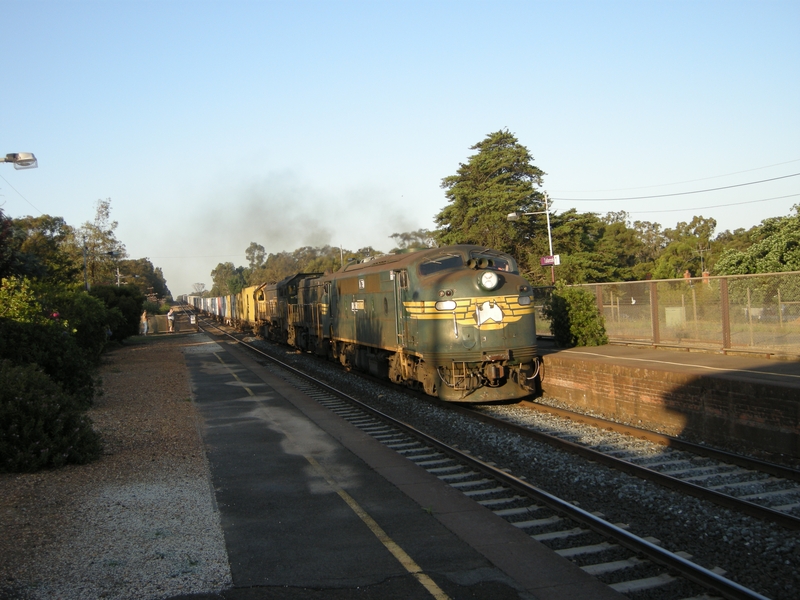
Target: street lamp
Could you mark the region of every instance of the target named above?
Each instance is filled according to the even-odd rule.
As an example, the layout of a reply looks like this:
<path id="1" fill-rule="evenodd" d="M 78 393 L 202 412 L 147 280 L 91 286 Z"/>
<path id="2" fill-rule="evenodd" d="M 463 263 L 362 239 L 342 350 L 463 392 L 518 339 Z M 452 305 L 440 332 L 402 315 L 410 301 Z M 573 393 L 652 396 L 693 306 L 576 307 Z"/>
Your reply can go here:
<path id="1" fill-rule="evenodd" d="M 544 197 L 545 205 L 545 211 L 529 212 L 521 213 L 513 212 L 508 214 L 507 219 L 509 221 L 517 221 L 522 216 L 542 214 L 546 214 L 550 259 L 551 261 L 555 261 L 553 249 L 550 220 L 549 215 L 548 197 L 545 193 Z M 551 282 L 555 284 L 555 274 L 554 270 L 555 262 L 551 262 Z"/>
<path id="2" fill-rule="evenodd" d="M 37 160 L 33 153 L 22 152 L 20 153 L 9 153 L 4 157 L 0 157 L 0 162 L 5 162 L 12 163 L 15 169 L 23 169 L 36 168 L 38 164 Z"/>

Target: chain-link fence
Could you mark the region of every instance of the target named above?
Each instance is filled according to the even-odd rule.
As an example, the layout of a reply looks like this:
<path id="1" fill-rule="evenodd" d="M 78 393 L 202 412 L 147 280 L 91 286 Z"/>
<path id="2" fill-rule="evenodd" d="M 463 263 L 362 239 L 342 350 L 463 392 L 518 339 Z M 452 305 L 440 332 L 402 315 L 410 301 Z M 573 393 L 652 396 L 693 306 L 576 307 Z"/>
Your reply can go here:
<path id="1" fill-rule="evenodd" d="M 611 342 L 640 342 L 655 345 L 759 351 L 770 353 L 800 354 L 800 272 L 766 274 L 615 283 L 589 284 L 581 286 L 594 293 L 598 307 L 604 316 L 607 334 Z M 549 335 L 549 324 L 538 310 L 537 335 Z M 539 288 L 537 306 L 541 306 L 552 288 Z"/>
<path id="2" fill-rule="evenodd" d="M 546 303 L 555 288 L 552 286 L 544 286 L 540 287 L 533 287 L 532 294 L 536 318 L 535 322 L 536 328 L 536 335 L 539 337 L 547 337 L 551 336 L 550 320 L 545 317 L 543 310 Z"/>
<path id="3" fill-rule="evenodd" d="M 596 296 L 598 306 L 605 318 L 606 331 L 611 341 L 685 347 L 709 347 L 728 350 L 753 350 L 777 353 L 800 354 L 800 272 L 595 284 L 581 285 Z M 537 335 L 550 336 L 550 323 L 543 315 L 542 308 L 553 288 L 548 286 L 534 289 L 534 301 L 537 308 Z"/>

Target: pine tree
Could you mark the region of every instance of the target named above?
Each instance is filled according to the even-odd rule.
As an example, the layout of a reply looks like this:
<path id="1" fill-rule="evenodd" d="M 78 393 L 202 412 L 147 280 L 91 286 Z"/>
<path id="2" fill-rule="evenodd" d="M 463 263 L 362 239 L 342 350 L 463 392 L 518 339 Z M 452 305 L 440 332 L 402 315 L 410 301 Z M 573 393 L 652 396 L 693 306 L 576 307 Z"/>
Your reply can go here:
<path id="1" fill-rule="evenodd" d="M 439 228 L 435 235 L 440 245 L 447 245 L 468 243 L 488 246 L 521 256 L 520 248 L 531 235 L 534 225 L 530 218 L 513 223 L 507 219 L 509 213 L 539 212 L 544 210 L 544 196 L 537 188 L 542 185 L 542 179 L 545 173 L 533 165 L 533 159 L 527 148 L 519 143 L 516 137 L 507 130 L 501 130 L 490 134 L 470 149 L 479 151 L 470 157 L 466 164 L 460 164 L 457 174 L 443 178 L 441 185 L 450 203 L 434 218 Z"/>

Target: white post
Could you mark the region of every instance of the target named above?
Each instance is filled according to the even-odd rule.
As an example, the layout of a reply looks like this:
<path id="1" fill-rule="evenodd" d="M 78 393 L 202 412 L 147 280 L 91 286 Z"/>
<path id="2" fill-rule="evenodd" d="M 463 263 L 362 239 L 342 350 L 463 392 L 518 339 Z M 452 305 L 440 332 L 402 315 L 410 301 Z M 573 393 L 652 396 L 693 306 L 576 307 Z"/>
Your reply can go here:
<path id="1" fill-rule="evenodd" d="M 544 194 L 545 202 L 545 210 L 547 226 L 549 247 L 550 256 L 553 257 L 553 250 L 551 230 L 549 215 L 548 197 L 546 193 Z M 554 264 L 551 264 L 551 282 L 554 286 L 555 280 Z"/>

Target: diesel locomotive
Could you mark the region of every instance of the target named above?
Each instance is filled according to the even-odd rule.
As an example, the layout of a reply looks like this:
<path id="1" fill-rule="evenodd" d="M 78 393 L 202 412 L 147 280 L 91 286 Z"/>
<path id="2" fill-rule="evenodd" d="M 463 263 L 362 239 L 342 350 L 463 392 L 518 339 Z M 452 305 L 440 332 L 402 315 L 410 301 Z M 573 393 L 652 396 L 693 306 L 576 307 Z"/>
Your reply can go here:
<path id="1" fill-rule="evenodd" d="M 347 264 L 335 273 L 297 273 L 277 283 L 245 288 L 240 294 L 215 298 L 189 296 L 187 300 L 194 308 L 243 329 L 247 328 L 266 338 L 337 360 L 346 367 L 360 369 L 400 384 L 421 387 L 429 395 L 456 402 L 482 402 L 517 399 L 538 391 L 540 358 L 537 354 L 535 316 L 531 285 L 519 273 L 515 260 L 509 255 L 480 246 L 459 245 L 408 253 L 390 254 Z"/>

